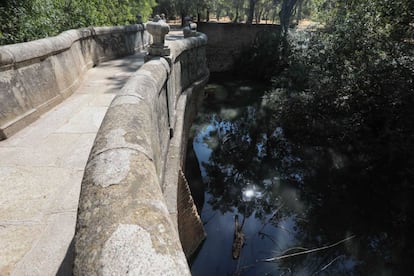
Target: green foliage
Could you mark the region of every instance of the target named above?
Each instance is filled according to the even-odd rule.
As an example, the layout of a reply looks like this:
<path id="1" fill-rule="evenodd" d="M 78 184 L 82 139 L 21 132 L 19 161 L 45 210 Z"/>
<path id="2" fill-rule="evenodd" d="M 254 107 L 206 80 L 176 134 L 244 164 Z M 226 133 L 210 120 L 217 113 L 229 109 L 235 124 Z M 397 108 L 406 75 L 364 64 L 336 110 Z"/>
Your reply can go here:
<path id="1" fill-rule="evenodd" d="M 349 1 L 345 3 L 337 1 L 331 17 L 327 21 L 327 31 L 291 36 L 291 49 L 288 65 L 282 74 L 274 77 L 275 88 L 273 92 L 269 112 L 274 112 L 279 119 L 287 136 L 296 141 L 308 141 L 310 145 L 330 144 L 333 149 L 352 160 L 354 166 L 361 170 L 361 177 L 367 181 L 383 168 L 395 168 L 399 173 L 376 183 L 364 183 L 390 190 L 384 187 L 403 187 L 405 182 L 412 177 L 414 138 L 414 113 L 412 109 L 414 102 L 414 55 L 410 23 L 414 22 L 412 2 L 403 0 L 397 1 L 378 0 L 374 1 Z"/>
<path id="2" fill-rule="evenodd" d="M 165 0 L 157 0 L 157 5 L 154 9 L 154 13 L 159 14 L 165 14 L 168 19 L 175 19 L 176 15 L 177 15 L 176 10 L 175 1 Z"/>
<path id="3" fill-rule="evenodd" d="M 266 80 L 270 80 L 271 77 L 280 73 L 287 65 L 286 54 L 289 50 L 289 46 L 283 36 L 281 32 L 264 31 L 264 32 L 258 34 L 254 42 L 253 46 L 243 52 L 240 59 L 235 62 L 235 71 L 237 75 L 244 76 L 251 79 Z"/>
<path id="4" fill-rule="evenodd" d="M 136 15 L 141 14 L 145 20 L 149 17 L 155 4 L 155 0 L 92 0 L 88 1 L 78 0 L 29 0 L 23 1 L 9 0 L 0 2 L 0 45 L 28 41 L 49 36 L 54 36 L 61 32 L 69 29 L 92 26 L 115 25 L 122 25 L 135 22 Z"/>
<path id="5" fill-rule="evenodd" d="M 208 21 L 213 18 L 219 22 L 224 17 L 229 19 L 233 22 L 245 22 L 246 24 L 259 23 L 263 20 L 267 23 L 277 23 L 281 15 L 287 27 L 292 22 L 294 14 L 298 18 L 303 18 L 304 15 L 309 17 L 311 10 L 310 0 L 233 0 L 229 1 L 223 0 L 199 0 L 195 1 L 185 0 L 174 0 L 170 1 L 164 0 L 157 0 L 158 5 L 156 9 L 157 13 L 165 13 L 168 18 L 177 18 L 177 16 L 191 16 L 195 17 L 197 15 L 198 19 Z"/>

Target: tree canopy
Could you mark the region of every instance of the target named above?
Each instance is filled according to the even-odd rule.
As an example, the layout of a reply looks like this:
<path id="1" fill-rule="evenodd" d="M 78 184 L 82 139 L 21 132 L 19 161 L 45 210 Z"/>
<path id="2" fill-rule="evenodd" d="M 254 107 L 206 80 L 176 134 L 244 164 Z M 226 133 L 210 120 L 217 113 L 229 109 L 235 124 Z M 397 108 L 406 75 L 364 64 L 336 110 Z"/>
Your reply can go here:
<path id="1" fill-rule="evenodd" d="M 300 18 L 304 15 L 310 15 L 312 0 L 234 0 L 230 1 L 218 0 L 199 0 L 195 1 L 181 0 L 174 0 L 170 1 L 162 0 L 158 0 L 157 12 L 164 13 L 169 17 L 174 18 L 182 15 L 197 16 L 198 20 L 202 19 L 208 21 L 213 18 L 218 21 L 222 20 L 224 16 L 234 22 L 244 22 L 248 24 L 257 23 L 264 21 L 268 23 L 276 23 L 280 22 L 288 26 L 292 23 L 293 15 L 296 15 L 296 19 Z"/>
<path id="2" fill-rule="evenodd" d="M 268 94 L 272 102 L 269 110 L 277 119 L 273 127 L 283 127 L 286 136 L 295 141 L 306 141 L 311 145 L 329 144 L 332 150 L 352 160 L 352 170 L 359 172 L 359 178 L 348 184 L 356 188 L 363 186 L 394 197 L 413 190 L 406 183 L 412 183 L 414 159 L 413 153 L 414 147 L 414 129 L 412 123 L 414 116 L 412 108 L 414 101 L 414 49 L 413 40 L 414 2 L 408 0 L 336 1 L 319 1 L 319 5 L 328 7 L 321 16 L 325 29 L 312 32 L 293 32 L 288 38 L 289 50 L 284 52 L 287 56 L 283 65 L 278 74 L 273 74 L 274 90 Z M 386 170 L 391 173 L 380 179 L 376 178 L 380 172 Z M 413 210 L 401 210 L 403 217 L 408 217 Z"/>
<path id="3" fill-rule="evenodd" d="M 92 0 L 88 1 L 78 0 L 27 0 L 23 1 L 15 0 L 2 0 L 0 3 L 0 45 L 28 41 L 48 36 L 52 36 L 69 29 L 92 26 L 115 25 L 119 25 L 133 23 L 136 19 L 136 14 L 141 14 L 144 19 L 149 17 L 152 13 L 152 9 L 156 4 L 155 0 Z"/>
<path id="4" fill-rule="evenodd" d="M 216 110 L 204 131 L 205 143 L 212 150 L 207 163 L 202 158 L 206 176 L 206 190 L 212 195 L 205 197 L 213 210 L 238 213 L 263 219 L 270 214 L 277 214 L 276 223 L 288 215 L 289 198 L 282 199 L 284 187 L 297 201 L 309 204 L 293 219 L 298 219 L 294 229 L 299 242 L 288 250 L 296 247 L 315 248 L 352 233 L 359 239 L 343 251 L 330 252 L 326 255 L 314 254 L 277 263 L 289 268 L 289 273 L 310 275 L 321 273 L 336 275 L 352 274 L 371 275 L 389 274 L 403 275 L 412 270 L 414 215 L 412 199 L 414 195 L 414 110 L 414 0 L 373 0 L 369 1 L 351 0 L 313 0 L 313 17 L 322 24 L 310 31 L 290 30 L 280 33 L 269 32 L 258 37 L 237 68 L 250 68 L 246 72 L 271 81 L 273 88 L 262 95 L 260 104 L 253 103 L 243 111 L 233 104 L 238 99 L 248 99 L 247 95 L 236 91 L 227 102 L 233 105 L 222 107 L 212 101 L 211 106 Z M 247 204 L 243 199 L 243 192 L 254 183 L 250 191 L 259 191 L 260 195 Z M 354 265 L 342 266 L 337 257 L 352 259 Z M 273 234 L 274 244 L 280 247 L 279 235 Z M 251 233 L 247 244 L 253 244 Z M 257 243 L 251 248 L 259 248 Z"/>
<path id="5" fill-rule="evenodd" d="M 188 16 L 192 16 L 208 21 L 213 18 L 219 21 L 225 18 L 235 22 L 242 22 L 249 24 L 262 22 L 269 23 L 281 23 L 286 30 L 296 18 L 297 21 L 304 16 L 310 16 L 315 5 L 313 1 L 322 1 L 320 0 L 234 0 L 230 1 L 218 0 L 199 0 L 195 1 L 183 0 L 95 0 L 88 1 L 76 0 L 28 0 L 24 1 L 14 0 L 0 0 L 0 45 L 27 41 L 54 35 L 68 29 L 92 26 L 113 25 L 120 25 L 134 22 L 137 14 L 142 14 L 144 21 L 152 14 L 154 8 L 155 13 L 164 13 L 170 19 Z"/>

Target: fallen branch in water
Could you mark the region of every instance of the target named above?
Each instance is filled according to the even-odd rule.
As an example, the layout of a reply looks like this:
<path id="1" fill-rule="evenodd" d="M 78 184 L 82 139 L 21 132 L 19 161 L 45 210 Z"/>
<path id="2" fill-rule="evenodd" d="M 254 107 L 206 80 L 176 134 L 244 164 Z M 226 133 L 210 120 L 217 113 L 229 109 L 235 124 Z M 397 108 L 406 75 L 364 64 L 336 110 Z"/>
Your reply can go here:
<path id="1" fill-rule="evenodd" d="M 294 253 L 290 254 L 283 255 L 271 258 L 260 260 L 262 262 L 269 262 L 278 261 L 287 258 L 316 252 L 332 248 L 341 244 L 345 242 L 354 238 L 356 236 L 354 235 L 351 236 L 346 238 L 342 240 L 330 245 L 312 249 Z"/>
<path id="2" fill-rule="evenodd" d="M 234 222 L 234 238 L 232 248 L 232 253 L 233 259 L 238 259 L 240 255 L 242 248 L 244 245 L 245 238 L 242 229 L 244 225 L 245 220 L 245 216 L 244 215 L 242 223 L 240 226 L 238 220 L 238 215 L 235 215 Z"/>
<path id="3" fill-rule="evenodd" d="M 295 250 L 302 250 L 302 252 L 310 249 L 302 247 L 293 247 L 291 248 L 290 248 L 282 252 L 279 252 L 280 257 L 281 256 L 287 254 L 287 252 L 289 252 Z M 276 253 L 275 251 L 274 253 Z"/>

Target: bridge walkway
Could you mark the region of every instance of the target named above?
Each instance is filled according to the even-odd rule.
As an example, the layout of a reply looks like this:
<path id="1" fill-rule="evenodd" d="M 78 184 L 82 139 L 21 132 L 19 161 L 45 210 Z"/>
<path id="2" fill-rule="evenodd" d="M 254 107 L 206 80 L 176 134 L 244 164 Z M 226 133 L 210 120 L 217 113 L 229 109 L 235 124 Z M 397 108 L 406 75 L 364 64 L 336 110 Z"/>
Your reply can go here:
<path id="1" fill-rule="evenodd" d="M 144 63 L 144 52 L 138 54 L 102 63 L 98 66 L 89 70 L 84 77 L 84 81 L 75 93 L 32 124 L 6 140 L 0 142 L 0 275 L 56 275 L 74 235 L 80 187 L 85 166 L 96 135 L 108 107 L 114 97 L 127 81 L 130 75 Z"/>

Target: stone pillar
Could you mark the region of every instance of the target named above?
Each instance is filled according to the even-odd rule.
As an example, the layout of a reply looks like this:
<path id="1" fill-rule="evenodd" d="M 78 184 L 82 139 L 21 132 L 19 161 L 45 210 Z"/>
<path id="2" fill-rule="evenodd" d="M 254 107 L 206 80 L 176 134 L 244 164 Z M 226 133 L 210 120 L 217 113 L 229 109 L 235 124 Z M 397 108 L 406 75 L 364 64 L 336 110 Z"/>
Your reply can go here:
<path id="1" fill-rule="evenodd" d="M 169 47 L 165 45 L 165 36 L 169 33 L 170 29 L 169 25 L 163 20 L 161 18 L 159 15 L 156 15 L 152 22 L 147 23 L 146 27 L 148 32 L 152 35 L 153 39 L 153 43 L 151 45 L 149 49 L 149 56 L 169 56 L 170 54 L 170 49 Z"/>
<path id="2" fill-rule="evenodd" d="M 188 16 L 184 19 L 185 21 L 183 31 L 184 37 L 191 37 L 196 36 L 197 32 L 197 24 L 192 22 L 192 19 Z"/>

